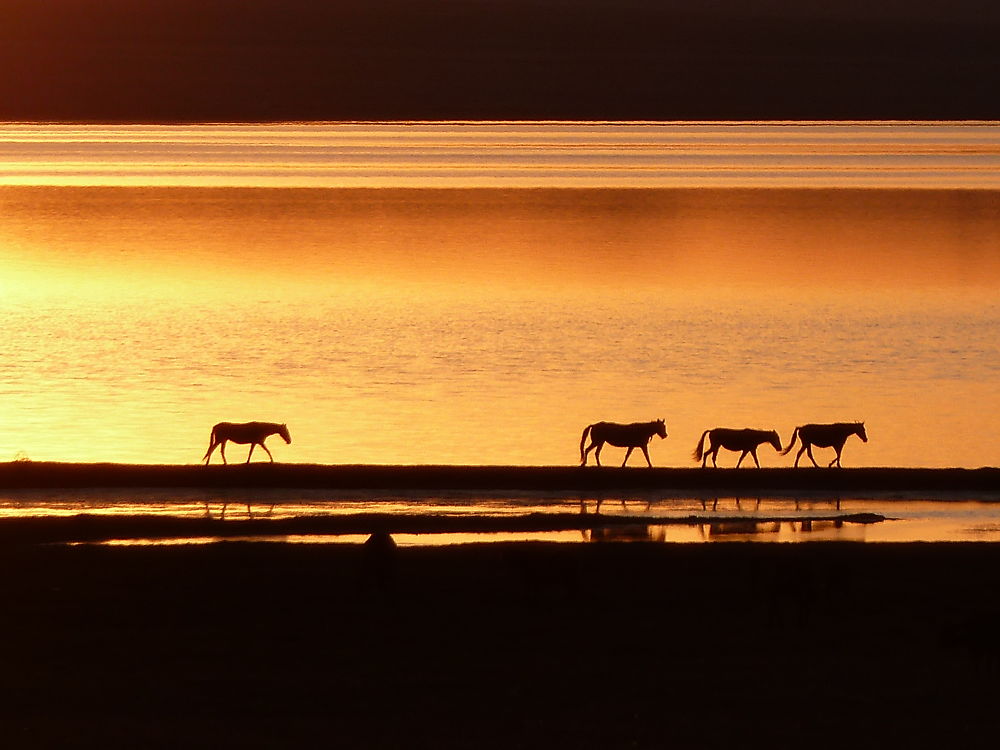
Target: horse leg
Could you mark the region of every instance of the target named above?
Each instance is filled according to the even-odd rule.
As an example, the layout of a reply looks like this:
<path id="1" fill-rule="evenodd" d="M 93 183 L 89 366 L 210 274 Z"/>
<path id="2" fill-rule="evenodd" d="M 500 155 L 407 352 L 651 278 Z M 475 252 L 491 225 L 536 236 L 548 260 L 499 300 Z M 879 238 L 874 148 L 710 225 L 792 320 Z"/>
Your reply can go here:
<path id="1" fill-rule="evenodd" d="M 794 463 L 794 467 L 797 468 L 799 464 L 799 461 L 802 455 L 806 450 L 807 444 L 803 443 L 798 452 Z"/>
<path id="2" fill-rule="evenodd" d="M 251 443 L 250 449 L 248 453 L 248 456 L 245 463 L 249 464 L 253 451 L 257 444 L 255 443 Z"/>
<path id="3" fill-rule="evenodd" d="M 220 444 L 220 454 L 223 460 L 224 465 L 228 463 L 225 456 L 225 448 L 227 441 L 223 439 Z"/>
<path id="4" fill-rule="evenodd" d="M 649 467 L 652 468 L 652 464 L 649 456 L 647 447 L 644 445 L 640 446 Z"/>
<path id="5" fill-rule="evenodd" d="M 751 455 L 754 461 L 757 468 L 761 468 L 759 462 L 758 457 L 756 453 L 756 448 L 752 448 L 750 451 L 750 455 Z"/>
<path id="6" fill-rule="evenodd" d="M 740 468 L 740 466 L 742 462 L 748 454 L 748 451 L 744 450 L 741 454 L 736 465 L 736 468 Z"/>
<path id="7" fill-rule="evenodd" d="M 628 459 L 635 448 L 633 446 L 629 446 L 625 455 L 625 457 L 623 461 L 622 466 L 623 468 L 627 463 Z"/>
<path id="8" fill-rule="evenodd" d="M 843 447 L 843 442 L 839 445 L 835 445 L 833 446 L 836 452 L 836 456 L 834 460 L 829 463 L 828 468 L 831 468 L 835 463 L 839 468 L 843 468 L 840 462 L 841 454 Z"/>
<path id="9" fill-rule="evenodd" d="M 604 443 L 602 442 L 597 445 L 594 455 L 597 466 L 601 466 L 600 459 L 600 455 L 602 448 L 603 450 Z"/>
<path id="10" fill-rule="evenodd" d="M 717 457 L 719 449 L 719 446 L 712 446 L 711 452 L 713 464 L 713 468 L 717 468 Z"/>
<path id="11" fill-rule="evenodd" d="M 812 445 L 810 442 L 807 446 L 807 454 L 812 462 L 814 466 L 818 468 L 818 465 L 813 455 L 812 449 Z"/>
<path id="12" fill-rule="evenodd" d="M 268 455 L 271 463 L 273 463 L 273 457 L 271 453 L 264 442 L 261 442 L 260 445 L 265 451 Z"/>
<path id="13" fill-rule="evenodd" d="M 212 455 L 215 450 L 219 445 L 218 441 L 213 439 L 210 443 L 209 448 L 205 456 L 205 464 L 208 465 L 210 461 Z"/>

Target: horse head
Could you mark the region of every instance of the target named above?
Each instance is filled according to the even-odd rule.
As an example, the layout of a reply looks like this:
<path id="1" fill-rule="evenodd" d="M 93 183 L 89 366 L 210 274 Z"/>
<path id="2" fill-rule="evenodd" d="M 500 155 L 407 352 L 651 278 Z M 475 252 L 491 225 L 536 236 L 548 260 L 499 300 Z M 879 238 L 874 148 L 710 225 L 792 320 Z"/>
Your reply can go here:
<path id="1" fill-rule="evenodd" d="M 654 433 L 658 435 L 662 438 L 667 438 L 667 433 L 664 419 L 659 419 L 652 423 L 654 429 Z"/>
<path id="2" fill-rule="evenodd" d="M 772 430 L 767 433 L 769 438 L 768 442 L 780 453 L 782 449 L 779 436 L 776 430 Z"/>
<path id="3" fill-rule="evenodd" d="M 855 433 L 861 438 L 863 442 L 868 442 L 868 439 L 863 421 L 855 423 Z"/>
<path id="4" fill-rule="evenodd" d="M 282 423 L 279 427 L 278 433 L 286 443 L 286 444 L 290 444 L 291 442 L 290 434 L 286 424 Z"/>

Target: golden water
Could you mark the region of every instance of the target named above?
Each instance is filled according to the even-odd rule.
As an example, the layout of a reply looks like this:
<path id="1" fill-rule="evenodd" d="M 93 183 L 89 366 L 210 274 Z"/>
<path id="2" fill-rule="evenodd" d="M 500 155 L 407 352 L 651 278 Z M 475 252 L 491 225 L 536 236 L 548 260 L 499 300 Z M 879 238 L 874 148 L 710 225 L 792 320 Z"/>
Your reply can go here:
<path id="1" fill-rule="evenodd" d="M 287 421 L 294 443 L 268 442 L 280 461 L 340 463 L 574 464 L 582 428 L 590 422 L 666 419 L 670 436 L 650 446 L 654 464 L 685 466 L 702 430 L 716 426 L 777 428 L 784 442 L 798 423 L 865 419 L 871 441 L 847 443 L 844 465 L 980 466 L 1000 463 L 1000 346 L 1000 196 L 998 127 L 979 125 L 589 125 L 584 124 L 207 126 L 198 128 L 0 127 L 0 459 L 188 463 L 200 461 L 216 421 Z M 763 465 L 790 464 L 764 446 Z M 621 462 L 621 452 L 608 448 L 605 462 Z"/>

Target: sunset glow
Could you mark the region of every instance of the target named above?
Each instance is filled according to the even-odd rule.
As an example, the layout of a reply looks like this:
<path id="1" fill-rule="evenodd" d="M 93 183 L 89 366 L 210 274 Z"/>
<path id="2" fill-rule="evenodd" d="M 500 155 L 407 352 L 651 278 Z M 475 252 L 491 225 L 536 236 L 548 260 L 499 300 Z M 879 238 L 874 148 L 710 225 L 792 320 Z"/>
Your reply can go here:
<path id="1" fill-rule="evenodd" d="M 574 748 L 977 747 L 996 737 L 1000 556 L 1000 2 L 956 0 L 0 0 L 0 644 L 0 741 L 3 747 Z"/>

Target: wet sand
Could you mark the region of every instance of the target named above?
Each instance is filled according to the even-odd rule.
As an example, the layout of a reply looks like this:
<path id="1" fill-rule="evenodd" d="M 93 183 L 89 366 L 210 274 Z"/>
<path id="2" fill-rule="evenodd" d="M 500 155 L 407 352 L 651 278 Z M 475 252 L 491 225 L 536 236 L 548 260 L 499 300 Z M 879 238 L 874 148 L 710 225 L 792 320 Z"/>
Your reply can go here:
<path id="1" fill-rule="evenodd" d="M 719 544 L 710 546 L 646 544 L 503 544 L 386 550 L 354 545 L 227 543 L 199 546 L 127 548 L 6 543 L 0 547 L 0 640 L 5 646 L 0 715 L 6 742 L 13 747 L 104 745 L 108 747 L 277 747 L 331 745 L 350 747 L 791 747 L 966 746 L 993 733 L 1000 662 L 1000 544 Z"/>
<path id="2" fill-rule="evenodd" d="M 1000 468 L 958 469 L 886 468 L 798 468 L 731 469 L 545 466 L 411 466 L 276 464 L 184 465 L 82 464 L 25 461 L 0 463 L 0 489 L 89 488 L 112 487 L 329 489 L 334 490 L 396 490 L 569 491 L 592 492 L 652 491 L 756 493 L 765 492 L 1000 492 Z"/>

